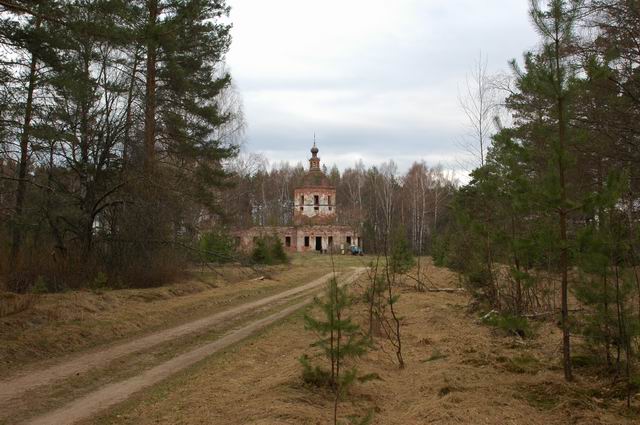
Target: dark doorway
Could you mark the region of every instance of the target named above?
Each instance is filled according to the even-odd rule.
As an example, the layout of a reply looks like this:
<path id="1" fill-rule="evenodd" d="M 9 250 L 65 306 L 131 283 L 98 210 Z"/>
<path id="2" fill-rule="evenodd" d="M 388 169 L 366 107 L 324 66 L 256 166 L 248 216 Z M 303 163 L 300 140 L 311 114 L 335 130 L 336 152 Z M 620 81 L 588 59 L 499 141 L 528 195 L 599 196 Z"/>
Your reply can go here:
<path id="1" fill-rule="evenodd" d="M 321 251 L 322 249 L 322 237 L 316 237 L 315 240 L 315 250 L 317 251 Z"/>
<path id="2" fill-rule="evenodd" d="M 351 236 L 347 236 L 346 239 L 346 244 L 349 246 L 351 246 Z"/>
<path id="3" fill-rule="evenodd" d="M 291 247 L 291 238 L 290 236 L 286 236 L 285 239 L 285 246 L 287 247 Z"/>
<path id="4" fill-rule="evenodd" d="M 304 239 L 304 245 L 305 247 L 309 247 L 310 245 L 309 236 L 305 236 Z"/>
<path id="5" fill-rule="evenodd" d="M 333 238 L 334 237 L 330 236 L 328 238 L 328 247 L 331 248 L 332 248 L 333 244 Z"/>

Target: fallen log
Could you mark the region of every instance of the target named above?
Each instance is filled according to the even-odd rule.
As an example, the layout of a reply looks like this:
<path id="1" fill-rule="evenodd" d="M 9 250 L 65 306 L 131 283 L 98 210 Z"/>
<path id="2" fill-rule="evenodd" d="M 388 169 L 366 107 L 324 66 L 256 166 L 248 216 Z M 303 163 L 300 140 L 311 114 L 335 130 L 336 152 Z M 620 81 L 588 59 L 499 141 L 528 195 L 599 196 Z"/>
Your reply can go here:
<path id="1" fill-rule="evenodd" d="M 462 288 L 423 288 L 420 290 L 422 290 L 426 292 L 443 292 L 450 293 L 463 292 L 467 292 L 466 289 Z"/>
<path id="2" fill-rule="evenodd" d="M 529 318 L 537 318 L 549 316 L 557 314 L 561 314 L 561 309 L 556 309 L 558 310 L 554 310 L 542 312 L 526 314 L 523 314 L 522 317 Z M 582 312 L 584 309 L 580 308 L 578 309 L 570 309 L 569 312 L 572 313 L 578 312 Z"/>
<path id="3" fill-rule="evenodd" d="M 411 275 L 405 275 L 416 282 L 415 288 L 419 291 L 426 292 L 442 292 L 451 293 L 462 292 L 466 292 L 466 289 L 462 288 L 440 288 L 433 286 L 429 287 L 421 280 Z M 428 278 L 424 277 L 432 286 L 433 284 Z"/>

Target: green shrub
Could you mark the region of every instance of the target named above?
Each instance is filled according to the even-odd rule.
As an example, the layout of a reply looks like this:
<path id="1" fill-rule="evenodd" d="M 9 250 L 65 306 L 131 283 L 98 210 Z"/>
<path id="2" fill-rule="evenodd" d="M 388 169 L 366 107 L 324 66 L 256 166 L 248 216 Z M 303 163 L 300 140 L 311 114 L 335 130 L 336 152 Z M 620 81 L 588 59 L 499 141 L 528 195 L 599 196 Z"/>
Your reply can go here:
<path id="1" fill-rule="evenodd" d="M 270 264 L 271 260 L 267 242 L 265 238 L 258 238 L 254 243 L 252 254 L 252 259 L 255 263 L 262 264 Z"/>
<path id="2" fill-rule="evenodd" d="M 206 262 L 225 263 L 235 260 L 236 249 L 234 239 L 223 229 L 216 229 L 201 236 L 199 243 L 199 251 Z"/>
<path id="3" fill-rule="evenodd" d="M 335 278 L 328 281 L 324 298 L 314 298 L 314 304 L 322 313 L 318 319 L 308 313 L 304 315 L 305 329 L 312 331 L 319 337 L 311 346 L 319 349 L 330 366 L 331 373 L 323 368 L 311 365 L 307 356 L 303 356 L 299 359 L 303 367 L 303 380 L 308 383 L 312 383 L 317 386 L 330 386 L 341 397 L 355 381 L 365 382 L 374 378 L 378 375 L 369 375 L 359 376 L 356 367 L 346 367 L 345 362 L 348 358 L 352 360 L 363 356 L 370 347 L 370 340 L 362 333 L 358 324 L 354 323 L 352 319 L 348 314 L 353 302 L 352 298 L 346 286 L 340 286 Z"/>
<path id="4" fill-rule="evenodd" d="M 391 270 L 394 273 L 402 274 L 408 272 L 411 268 L 415 266 L 415 259 L 406 236 L 406 232 L 401 228 L 395 231 L 390 261 Z"/>
<path id="5" fill-rule="evenodd" d="M 512 373 L 521 374 L 535 374 L 539 372 L 542 368 L 539 360 L 532 356 L 528 354 L 521 354 L 523 355 L 516 356 L 510 359 L 504 364 L 504 368 L 508 371 Z"/>
<path id="6" fill-rule="evenodd" d="M 434 236 L 432 244 L 432 256 L 434 265 L 439 267 L 443 267 L 447 266 L 447 252 L 449 248 L 448 245 L 448 241 L 445 237 L 439 236 Z"/>
<path id="7" fill-rule="evenodd" d="M 303 368 L 302 377 L 304 383 L 319 388 L 330 388 L 332 385 L 331 376 L 330 372 L 318 366 L 314 366 L 311 364 L 308 356 L 305 354 L 298 359 Z"/>
<path id="8" fill-rule="evenodd" d="M 529 322 L 525 317 L 510 315 L 512 314 L 500 314 L 496 313 L 492 314 L 491 313 L 484 316 L 482 320 L 485 324 L 498 328 L 510 334 L 519 336 L 523 338 L 531 337 L 533 335 L 533 331 Z"/>
<path id="9" fill-rule="evenodd" d="M 374 410 L 370 409 L 363 418 L 355 415 L 349 416 L 347 417 L 349 425 L 368 425 L 372 423 L 374 416 Z"/>
<path id="10" fill-rule="evenodd" d="M 105 273 L 101 272 L 98 272 L 96 276 L 93 280 L 90 286 L 91 286 L 92 289 L 98 289 L 96 290 L 105 289 L 108 287 L 108 277 Z"/>
<path id="11" fill-rule="evenodd" d="M 64 292 L 69 289 L 64 282 L 56 278 L 56 276 L 50 277 L 46 277 L 42 275 L 38 275 L 35 279 L 33 283 L 30 287 L 28 292 L 32 294 L 38 294 L 53 293 Z"/>
<path id="12" fill-rule="evenodd" d="M 495 291 L 492 284 L 491 274 L 484 265 L 479 264 L 475 262 L 470 262 L 467 269 L 462 274 L 462 281 L 464 286 L 470 293 L 476 302 L 483 305 L 494 306 L 495 304 Z"/>
<path id="13" fill-rule="evenodd" d="M 426 359 L 422 360 L 422 362 L 429 362 L 447 358 L 448 357 L 447 355 L 442 353 L 436 348 L 434 348 L 430 357 Z"/>
<path id="14" fill-rule="evenodd" d="M 288 263 L 289 259 L 284 250 L 284 247 L 281 240 L 276 236 L 264 236 L 256 239 L 252 253 L 252 259 L 254 263 L 270 265 Z"/>
<path id="15" fill-rule="evenodd" d="M 35 281 L 35 282 L 31 288 L 31 293 L 36 294 L 41 294 L 45 293 L 50 292 L 46 281 L 44 277 L 42 276 L 38 276 Z"/>
<path id="16" fill-rule="evenodd" d="M 571 360 L 572 364 L 575 368 L 600 368 L 601 371 L 606 366 L 602 358 L 594 353 L 589 353 L 587 354 L 575 354 L 571 356 Z"/>
<path id="17" fill-rule="evenodd" d="M 277 237 L 273 237 L 271 248 L 272 256 L 276 263 L 286 263 L 290 260 L 285 252 L 284 247 L 281 240 Z"/>

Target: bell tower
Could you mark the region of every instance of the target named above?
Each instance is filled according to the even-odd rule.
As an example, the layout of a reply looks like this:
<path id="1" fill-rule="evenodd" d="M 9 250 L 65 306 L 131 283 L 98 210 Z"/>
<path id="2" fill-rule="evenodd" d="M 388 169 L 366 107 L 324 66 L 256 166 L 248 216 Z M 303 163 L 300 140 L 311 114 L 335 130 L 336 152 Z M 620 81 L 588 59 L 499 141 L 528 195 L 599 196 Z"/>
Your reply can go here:
<path id="1" fill-rule="evenodd" d="M 319 225 L 335 224 L 336 218 L 336 188 L 332 186 L 326 175 L 322 171 L 318 154 L 319 150 L 314 141 L 311 151 L 312 156 L 309 160 L 309 169 L 302 180 L 301 185 L 294 190 L 294 225 L 301 225 L 305 224 L 312 225 L 321 224 Z"/>
<path id="2" fill-rule="evenodd" d="M 313 146 L 311 149 L 312 156 L 309 160 L 310 164 L 310 171 L 320 171 L 320 159 L 317 155 L 319 151 L 319 150 L 316 145 L 315 140 Z"/>

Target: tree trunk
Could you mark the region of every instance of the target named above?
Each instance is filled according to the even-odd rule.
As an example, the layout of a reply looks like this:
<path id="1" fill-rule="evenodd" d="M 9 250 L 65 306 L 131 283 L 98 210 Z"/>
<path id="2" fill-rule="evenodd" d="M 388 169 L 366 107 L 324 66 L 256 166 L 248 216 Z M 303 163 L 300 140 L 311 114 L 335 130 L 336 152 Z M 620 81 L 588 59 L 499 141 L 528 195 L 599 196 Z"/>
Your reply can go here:
<path id="1" fill-rule="evenodd" d="M 521 283 L 520 269 L 521 271 L 519 256 L 514 244 L 513 249 L 513 254 L 514 264 L 517 272 L 516 283 L 515 311 L 516 315 L 520 315 L 524 312 L 523 300 L 522 281 Z M 515 243 L 516 237 L 516 220 L 515 213 L 512 213 L 511 221 L 512 229 L 512 242 Z"/>
<path id="2" fill-rule="evenodd" d="M 563 339 L 563 356 L 564 374 L 567 381 L 571 381 L 573 379 L 570 352 L 570 336 L 568 310 L 568 261 L 567 236 L 566 213 L 563 209 L 560 214 L 560 218 L 561 252 L 560 265 L 562 273 L 561 294 L 562 323 Z"/>
<path id="3" fill-rule="evenodd" d="M 37 61 L 36 55 L 32 54 L 29 72 L 29 78 L 25 111 L 22 132 L 20 140 L 20 157 L 18 167 L 18 178 L 15 202 L 15 221 L 13 229 L 12 244 L 10 255 L 10 261 L 12 265 L 17 265 L 19 261 L 21 247 L 23 239 L 22 225 L 24 210 L 24 205 L 27 189 L 27 181 L 26 181 L 29 157 L 29 135 L 31 128 L 33 109 L 33 95 L 35 90 Z M 40 26 L 39 17 L 36 23 L 36 28 Z"/>
<path id="4" fill-rule="evenodd" d="M 565 380 L 570 381 L 573 379 L 570 349 L 570 336 L 568 310 L 568 246 L 567 223 L 567 214 L 566 205 L 567 199 L 565 169 L 565 164 L 564 159 L 566 147 L 566 126 L 564 113 L 565 103 L 561 78 L 562 74 L 560 60 L 560 38 L 558 25 L 556 22 L 555 51 L 555 75 L 557 87 L 558 135 L 558 151 L 557 149 L 560 192 L 559 220 L 561 249 L 560 262 L 560 267 L 562 275 L 561 290 L 562 327 L 563 335 L 563 361 Z"/>
<path id="5" fill-rule="evenodd" d="M 131 74 L 131 78 L 128 90 L 126 112 L 124 135 L 123 154 L 122 160 L 123 160 L 122 172 L 126 174 L 129 158 L 129 152 L 131 145 L 131 129 L 133 118 L 132 106 L 133 104 L 133 95 L 139 58 L 137 47 L 134 56 L 134 60 Z"/>
<path id="6" fill-rule="evenodd" d="M 604 321 L 604 325 L 606 358 L 607 366 L 611 367 L 612 363 L 610 351 L 611 343 L 611 334 L 609 326 L 609 313 L 608 290 L 607 271 L 605 267 L 603 278 L 603 295 Z"/>
<path id="7" fill-rule="evenodd" d="M 91 131 L 89 120 L 90 106 L 90 98 L 91 94 L 85 93 L 81 102 L 80 109 L 80 168 L 80 184 L 83 191 L 81 209 L 83 213 L 83 222 L 81 238 L 83 243 L 82 250 L 83 257 L 86 261 L 92 248 L 93 226 L 93 211 L 95 178 L 89 178 L 90 162 L 89 152 L 92 140 Z M 83 76 L 86 82 L 90 81 L 90 67 L 92 46 L 86 44 L 83 50 Z"/>
<path id="8" fill-rule="evenodd" d="M 149 27 L 152 33 L 147 43 L 146 96 L 145 112 L 144 151 L 144 172 L 147 177 L 152 173 L 154 167 L 155 157 L 156 117 L 156 76 L 157 54 L 157 43 L 155 37 L 155 30 L 158 14 L 158 0 L 148 0 L 147 5 L 149 16 Z"/>

